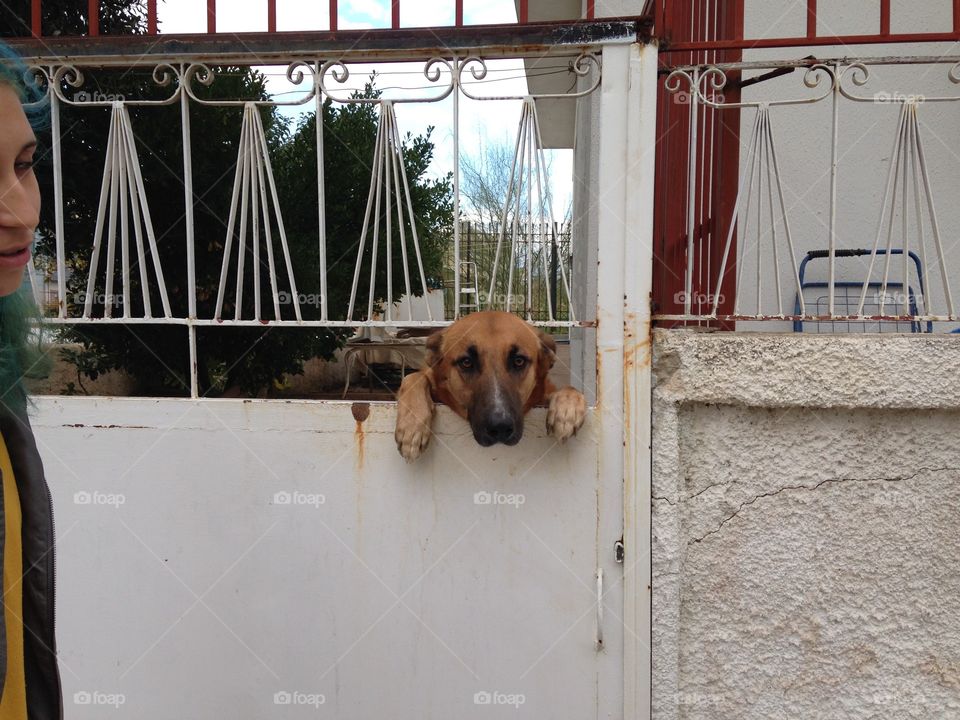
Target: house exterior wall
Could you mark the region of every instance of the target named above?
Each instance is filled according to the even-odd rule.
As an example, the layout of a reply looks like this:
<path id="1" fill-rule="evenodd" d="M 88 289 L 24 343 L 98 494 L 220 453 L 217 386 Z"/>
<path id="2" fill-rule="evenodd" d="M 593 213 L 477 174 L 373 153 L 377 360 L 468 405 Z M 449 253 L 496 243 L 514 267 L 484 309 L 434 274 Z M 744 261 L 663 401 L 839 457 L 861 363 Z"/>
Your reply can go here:
<path id="1" fill-rule="evenodd" d="M 652 539 L 653 569 L 653 719 L 662 720 L 713 718 L 960 718 L 960 566 L 960 535 L 956 532 L 960 498 L 960 449 L 955 436 L 960 416 L 960 359 L 955 338 L 940 336 L 818 336 L 657 331 L 654 340 Z"/>

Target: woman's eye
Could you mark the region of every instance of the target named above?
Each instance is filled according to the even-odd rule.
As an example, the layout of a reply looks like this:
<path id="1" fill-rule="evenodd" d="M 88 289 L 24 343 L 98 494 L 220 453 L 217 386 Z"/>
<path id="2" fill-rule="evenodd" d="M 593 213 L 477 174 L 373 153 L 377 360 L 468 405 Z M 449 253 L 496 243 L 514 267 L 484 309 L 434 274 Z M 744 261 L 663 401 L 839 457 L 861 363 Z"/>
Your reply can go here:
<path id="1" fill-rule="evenodd" d="M 33 168 L 35 164 L 34 158 L 27 160 L 19 160 L 15 162 L 14 166 L 16 171 L 20 172 L 24 172 L 29 170 Z"/>
<path id="2" fill-rule="evenodd" d="M 528 362 L 527 358 L 521 356 L 517 356 L 513 358 L 512 364 L 515 369 L 521 369 L 525 368 Z"/>

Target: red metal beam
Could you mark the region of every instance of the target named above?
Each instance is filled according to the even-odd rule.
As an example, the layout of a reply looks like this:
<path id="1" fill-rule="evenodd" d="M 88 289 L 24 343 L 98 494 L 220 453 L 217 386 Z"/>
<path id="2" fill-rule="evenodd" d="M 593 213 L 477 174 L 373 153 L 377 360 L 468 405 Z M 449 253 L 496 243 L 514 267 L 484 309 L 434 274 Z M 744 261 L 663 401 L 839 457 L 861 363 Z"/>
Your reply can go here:
<path id="1" fill-rule="evenodd" d="M 329 0 L 329 30 L 332 32 L 338 30 L 338 0 Z"/>
<path id="2" fill-rule="evenodd" d="M 953 24 L 954 32 L 960 35 L 960 0 L 953 0 Z"/>
<path id="3" fill-rule="evenodd" d="M 817 33 L 817 0 L 807 0 L 806 37 L 811 38 L 816 37 Z"/>
<path id="4" fill-rule="evenodd" d="M 595 0 L 587 0 L 586 5 L 586 19 L 594 19 L 595 15 Z"/>
<path id="5" fill-rule="evenodd" d="M 400 29 L 400 0 L 391 0 L 392 20 L 391 25 L 392 29 Z"/>
<path id="6" fill-rule="evenodd" d="M 99 0 L 88 0 L 88 35 L 94 37 L 99 35 Z"/>
<path id="7" fill-rule="evenodd" d="M 464 0 L 455 0 L 455 26 L 460 27 L 464 26 Z M 956 1 L 960 2 L 960 0 Z"/>
<path id="8" fill-rule="evenodd" d="M 154 35 L 158 33 L 157 0 L 147 0 L 147 12 L 148 34 L 152 34 Z"/>
<path id="9" fill-rule="evenodd" d="M 31 32 L 33 36 L 38 38 L 42 36 L 42 25 L 41 4 L 40 0 L 31 0 Z"/>
<path id="10" fill-rule="evenodd" d="M 886 36 L 890 36 L 890 26 L 891 4 L 890 0 L 881 0 L 880 5 L 880 34 Z"/>
<path id="11" fill-rule="evenodd" d="M 268 32 L 276 32 L 277 28 L 276 4 L 276 0 L 267 0 L 267 28 Z"/>
<path id="12" fill-rule="evenodd" d="M 712 42 L 675 42 L 661 49 L 660 53 L 687 52 L 702 50 L 711 50 L 766 48 L 800 47 L 814 45 L 818 46 L 914 42 L 960 42 L 960 31 L 956 30 L 951 32 L 933 33 L 904 33 L 884 35 L 864 35 L 818 36 L 811 38 L 805 36 L 782 38 L 748 39 L 728 40 Z"/>
<path id="13" fill-rule="evenodd" d="M 528 0 L 520 0 L 519 4 L 518 21 L 520 24 L 524 24 L 528 23 L 529 19 L 529 4 Z"/>
<path id="14" fill-rule="evenodd" d="M 216 34 L 216 0 L 207 0 L 207 34 Z"/>

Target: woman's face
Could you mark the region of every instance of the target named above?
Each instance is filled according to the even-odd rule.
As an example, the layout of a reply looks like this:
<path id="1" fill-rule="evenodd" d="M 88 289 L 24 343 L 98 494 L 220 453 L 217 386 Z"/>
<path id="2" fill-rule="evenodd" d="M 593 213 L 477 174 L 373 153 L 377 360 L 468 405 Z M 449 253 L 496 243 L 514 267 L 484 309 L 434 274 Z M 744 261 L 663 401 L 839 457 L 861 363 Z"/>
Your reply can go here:
<path id="1" fill-rule="evenodd" d="M 12 88 L 0 81 L 0 296 L 12 294 L 18 289 L 22 281 L 25 266 L 30 258 L 30 248 L 35 230 L 39 222 L 40 194 L 36 177 L 33 170 L 33 158 L 36 148 L 36 140 L 17 95 Z"/>

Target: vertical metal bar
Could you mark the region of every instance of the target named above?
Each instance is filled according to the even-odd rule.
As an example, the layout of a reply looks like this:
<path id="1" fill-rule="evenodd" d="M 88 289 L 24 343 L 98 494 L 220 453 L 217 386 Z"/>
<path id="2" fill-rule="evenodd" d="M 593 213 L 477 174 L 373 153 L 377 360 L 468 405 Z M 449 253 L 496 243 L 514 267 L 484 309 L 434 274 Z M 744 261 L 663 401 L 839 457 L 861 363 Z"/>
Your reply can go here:
<path id="1" fill-rule="evenodd" d="M 212 34 L 216 33 L 216 0 L 207 0 L 207 33 Z"/>
<path id="2" fill-rule="evenodd" d="M 58 296 L 58 317 L 63 318 L 67 317 L 64 217 L 63 185 L 62 168 L 62 143 L 60 119 L 60 104 L 56 93 L 50 92 L 51 110 L 51 139 L 53 160 L 54 201 L 56 244 L 56 257 Z M 39 0 L 35 0 L 35 4 L 39 7 Z"/>
<path id="3" fill-rule="evenodd" d="M 697 143 L 698 121 L 698 96 L 699 70 L 695 69 L 691 75 L 690 106 L 689 116 L 690 120 L 689 141 L 689 152 L 687 172 L 687 224 L 686 228 L 687 244 L 684 291 L 684 314 L 689 316 L 691 309 L 694 257 L 694 231 L 695 215 Z"/>
<path id="4" fill-rule="evenodd" d="M 889 0 L 880 0 L 880 35 L 890 35 L 891 0 Z"/>
<path id="5" fill-rule="evenodd" d="M 94 37 L 99 35 L 99 0 L 88 0 L 87 6 L 88 18 L 88 35 Z"/>
<path id="6" fill-rule="evenodd" d="M 324 153 L 323 114 L 323 100 L 319 85 L 319 74 L 323 65 L 318 58 L 315 65 L 315 127 L 317 154 L 317 168 L 318 180 L 317 184 L 318 202 L 318 233 L 319 269 L 321 320 L 328 320 L 326 236 L 325 185 Z"/>
<path id="7" fill-rule="evenodd" d="M 191 321 L 188 325 L 188 339 L 190 359 L 190 371 L 191 393 L 191 398 L 195 399 L 199 398 L 198 385 L 197 360 L 196 328 Z"/>
<path id="8" fill-rule="evenodd" d="M 122 104 L 114 103 L 112 113 L 112 120 L 117 126 L 117 133 L 114 138 L 114 142 L 108 148 L 111 158 L 112 171 L 110 181 L 110 194 L 107 239 L 107 253 L 105 271 L 104 317 L 112 317 L 113 289 L 115 270 L 116 233 L 118 207 L 119 175 L 119 147 L 124 130 L 122 119 Z"/>
<path id="9" fill-rule="evenodd" d="M 244 110 L 244 119 L 242 127 L 243 140 L 243 163 L 249 170 L 251 201 L 251 252 L 253 273 L 254 319 L 261 320 L 260 243 L 260 220 L 261 214 L 259 189 L 254 152 L 253 127 L 252 114 L 256 110 L 249 104 Z M 245 233 L 241 232 L 238 238 L 238 255 L 235 310 L 236 320 L 242 317 L 242 301 L 244 286 L 244 266 L 247 250 Z M 236 173 L 240 174 L 240 165 L 238 164 Z M 241 216 L 241 227 L 245 219 Z"/>
<path id="10" fill-rule="evenodd" d="M 130 296 L 129 292 L 130 278 L 129 237 L 129 219 L 127 161 L 126 132 L 121 133 L 118 154 L 119 197 L 120 203 L 120 219 L 122 299 L 123 303 L 122 314 L 124 318 L 129 318 Z"/>
<path id="11" fill-rule="evenodd" d="M 391 25 L 392 29 L 400 29 L 400 0 L 391 0 Z"/>
<path id="12" fill-rule="evenodd" d="M 911 143 L 914 151 L 910 153 L 913 193 L 915 213 L 917 220 L 918 244 L 922 268 L 928 268 L 927 257 L 925 249 L 925 240 L 920 198 L 921 189 L 918 171 L 918 154 L 917 150 L 919 139 L 919 130 L 918 119 L 915 114 L 913 118 L 914 122 L 911 129 L 913 135 Z M 918 287 L 921 302 L 917 303 L 918 313 L 922 315 L 932 314 L 925 287 Z"/>
<path id="13" fill-rule="evenodd" d="M 496 287 L 496 279 L 503 241 L 505 236 L 509 211 L 512 201 L 516 178 L 519 170 L 522 174 L 522 168 L 518 168 L 518 164 L 521 153 L 521 139 L 523 135 L 523 124 L 527 108 L 525 102 L 522 107 L 520 124 L 518 128 L 506 197 L 504 202 L 502 218 L 498 232 L 498 238 L 491 273 L 490 288 L 488 296 L 488 303 L 492 308 L 494 304 L 494 295 Z M 507 287 L 507 294 L 509 295 L 511 288 Z M 511 266 L 513 261 L 511 256 Z"/>
<path id="14" fill-rule="evenodd" d="M 84 302 L 83 317 L 89 317 L 91 311 L 96 283 L 96 276 L 98 267 L 107 202 L 108 191 L 113 171 L 111 147 L 116 133 L 116 125 L 112 118 L 109 126 L 104 165 L 94 237 L 93 247 L 89 263 L 88 280 Z"/>
<path id="15" fill-rule="evenodd" d="M 187 92 L 180 92 L 183 158 L 185 218 L 187 265 L 188 299 L 188 319 L 196 319 L 196 289 L 194 220 L 193 185 L 190 119 L 189 110 L 189 100 Z M 180 65 L 180 78 L 184 77 L 186 70 L 185 65 Z M 191 339 L 195 334 L 191 325 Z"/>
<path id="16" fill-rule="evenodd" d="M 879 314 L 884 314 L 885 298 L 888 288 L 889 274 L 893 236 L 893 228 L 896 206 L 896 199 L 899 187 L 901 162 L 906 164 L 905 151 L 906 140 L 908 129 L 908 120 L 907 107 L 904 102 L 901 109 L 901 133 L 897 153 L 891 161 L 895 163 L 895 168 L 888 227 L 883 279 L 881 287 Z"/>
<path id="17" fill-rule="evenodd" d="M 255 237 L 253 245 L 254 289 L 254 319 L 261 320 L 261 299 L 259 265 L 259 225 L 257 197 L 253 187 L 253 177 L 251 171 L 251 165 L 245 153 L 243 159 L 236 167 L 236 173 L 241 176 L 239 241 L 238 272 L 238 293 L 235 305 L 235 318 L 240 318 L 241 297 L 240 292 L 243 281 L 243 259 L 245 252 L 248 206 L 252 206 L 252 233 Z M 245 138 L 248 134 L 247 124 L 244 122 L 242 134 Z"/>
<path id="18" fill-rule="evenodd" d="M 270 208 L 267 197 L 267 182 L 265 178 L 265 165 L 269 168 L 269 157 L 260 120 L 259 110 L 251 102 L 250 106 L 252 116 L 251 131 L 252 145 L 251 150 L 254 158 L 260 195 L 261 212 L 264 223 L 264 237 L 268 260 L 268 265 L 275 316 L 277 320 L 283 319 L 280 308 L 277 271 L 274 257 L 272 229 L 270 217 Z M 295 288 L 291 288 L 291 295 L 296 295 Z"/>
<path id="19" fill-rule="evenodd" d="M 42 23 L 41 0 L 31 0 L 31 33 L 33 36 L 38 38 L 42 36 Z"/>
<path id="20" fill-rule="evenodd" d="M 837 190 L 839 103 L 840 98 L 839 83 L 839 64 L 835 62 L 834 66 L 832 98 L 831 153 L 830 176 L 829 225 L 828 274 L 828 313 L 832 318 L 835 313 L 835 271 Z"/>
<path id="21" fill-rule="evenodd" d="M 147 0 L 147 18 L 148 34 L 155 35 L 158 33 L 158 25 L 157 0 Z"/>
<path id="22" fill-rule="evenodd" d="M 392 103 L 384 101 L 381 106 L 381 114 L 380 123 L 383 136 L 383 144 L 380 149 L 380 153 L 375 159 L 377 169 L 376 176 L 375 202 L 373 220 L 373 231 L 371 247 L 370 281 L 368 295 L 367 321 L 373 320 L 373 312 L 375 296 L 376 270 L 378 259 L 379 227 L 384 168 L 386 155 L 390 152 L 391 141 L 387 133 L 388 127 L 385 115 L 392 112 Z"/>
<path id="23" fill-rule="evenodd" d="M 460 163 L 459 130 L 460 94 L 459 73 L 461 60 L 454 56 L 453 63 L 453 74 L 455 86 L 453 96 L 453 158 L 454 228 L 453 232 L 454 238 L 454 321 L 460 317 L 461 300 L 460 255 L 461 232 L 460 223 Z M 457 0 L 456 8 L 457 16 L 456 26 L 463 26 L 463 0 Z M 479 286 L 477 277 L 473 285 Z M 475 287 L 475 291 L 479 294 L 479 287 Z"/>
<path id="24" fill-rule="evenodd" d="M 534 233 L 533 235 L 533 154 L 532 111 L 528 111 L 528 119 L 526 128 L 527 140 L 527 151 L 526 155 L 527 171 L 526 183 L 527 197 L 526 230 L 525 234 L 526 244 L 526 289 L 525 316 L 528 321 L 532 320 L 533 248 Z M 532 108 L 535 102 L 531 97 L 527 100 Z"/>
<path id="25" fill-rule="evenodd" d="M 222 310 L 234 233 L 237 204 L 239 196 L 243 165 L 246 161 L 246 143 L 248 123 L 247 107 L 244 107 L 238 151 L 238 157 L 235 174 L 225 240 L 218 293 L 214 318 L 221 319 Z M 238 245 L 238 262 L 242 267 L 242 259 L 244 250 L 242 237 Z M 188 245 L 192 244 L 191 224 L 188 224 L 188 231 L 187 235 Z M 192 207 L 193 200 L 192 192 L 188 198 L 187 207 Z M 189 251 L 188 258 L 188 267 L 193 253 Z M 236 307 L 239 308 L 239 298 L 236 302 Z M 181 93 L 182 100 L 186 93 Z M 192 299 L 195 293 L 190 293 Z"/>
<path id="26" fill-rule="evenodd" d="M 926 200 L 931 222 L 931 228 L 935 242 L 947 306 L 948 315 L 955 320 L 955 314 L 944 252 L 929 178 L 923 150 L 922 135 L 918 125 L 916 138 L 917 142 L 917 158 L 919 162 Z"/>
<path id="27" fill-rule="evenodd" d="M 144 311 L 144 316 L 148 318 L 152 317 L 148 271 L 140 220 L 141 214 L 138 191 L 138 187 L 135 181 L 130 184 L 129 191 L 131 210 L 135 235 L 141 286 L 141 293 Z M 128 147 L 128 152 L 133 163 L 134 150 Z M 126 307 L 130 307 L 127 302 Z"/>
<path id="28" fill-rule="evenodd" d="M 960 0 L 953 0 L 953 29 L 955 33 L 960 33 Z"/>
<path id="29" fill-rule="evenodd" d="M 594 19 L 595 15 L 595 0 L 586 0 L 586 12 L 585 14 L 587 19 Z"/>
<path id="30" fill-rule="evenodd" d="M 385 159 L 385 188 L 384 192 L 385 222 L 386 293 L 385 304 L 385 318 L 387 322 L 392 321 L 393 287 L 392 232 L 392 204 L 391 200 L 392 194 L 391 182 L 393 173 L 393 161 L 395 154 L 400 152 L 400 145 L 393 137 L 392 113 L 385 117 L 387 124 L 387 131 L 390 141 L 387 146 L 388 153 Z M 398 206 L 401 202 L 398 197 Z M 408 299 L 412 304 L 412 298 Z"/>
<path id="31" fill-rule="evenodd" d="M 276 4 L 276 0 L 267 0 L 267 32 L 273 33 L 277 31 Z"/>
<path id="32" fill-rule="evenodd" d="M 809 38 L 814 38 L 817 34 L 817 0 L 807 0 L 806 36 Z"/>
<path id="33" fill-rule="evenodd" d="M 518 21 L 520 24 L 524 24 L 528 23 L 529 13 L 529 0 L 519 0 Z"/>
<path id="34" fill-rule="evenodd" d="M 377 160 L 381 151 L 381 146 L 383 142 L 384 132 L 383 123 L 379 122 L 375 141 L 374 156 L 372 161 L 370 189 L 368 193 L 368 199 L 363 222 L 355 266 L 347 315 L 347 320 L 352 320 L 354 309 L 367 233 L 374 199 L 374 192 L 378 178 L 379 165 Z"/>
<path id="35" fill-rule="evenodd" d="M 464 0 L 455 0 L 455 27 L 462 27 L 464 24 Z"/>
<path id="36" fill-rule="evenodd" d="M 408 320 L 413 320 L 413 295 L 410 281 L 409 264 L 404 223 L 403 197 L 401 185 L 399 164 L 403 162 L 402 153 L 391 153 L 390 160 L 392 164 L 392 173 L 393 185 L 397 201 L 397 214 L 405 292 L 408 302 Z M 392 124 L 391 130 L 398 148 L 402 147 L 398 126 Z M 415 217 L 410 215 L 411 226 L 415 225 Z M 426 293 L 423 298 L 428 301 Z"/>
<path id="37" fill-rule="evenodd" d="M 338 27 L 338 0 L 329 0 L 329 31 L 337 31 Z"/>
<path id="38" fill-rule="evenodd" d="M 624 718 L 650 718 L 651 692 L 651 658 L 648 642 L 651 626 L 651 532 L 651 439 L 652 417 L 651 392 L 651 300 L 654 239 L 653 235 L 655 156 L 657 113 L 657 49 L 655 44 L 635 45 L 630 48 L 629 87 L 625 92 L 628 105 L 626 119 L 626 184 L 622 226 L 629 229 L 629 237 L 617 238 L 623 245 L 622 286 L 612 289 L 622 291 L 623 321 L 621 365 L 611 368 L 610 373 L 622 372 L 623 392 L 620 399 L 624 414 L 621 423 L 610 412 L 602 413 L 603 439 L 612 452 L 617 441 L 621 443 L 623 490 L 623 540 L 626 552 L 623 575 Z M 601 370 L 601 381 L 610 382 L 606 357 Z M 616 109 L 603 106 L 601 116 Z M 600 459 L 604 466 L 616 462 Z M 619 433 L 614 433 L 613 425 L 620 425 Z M 603 300 L 614 300 L 605 294 Z"/>

